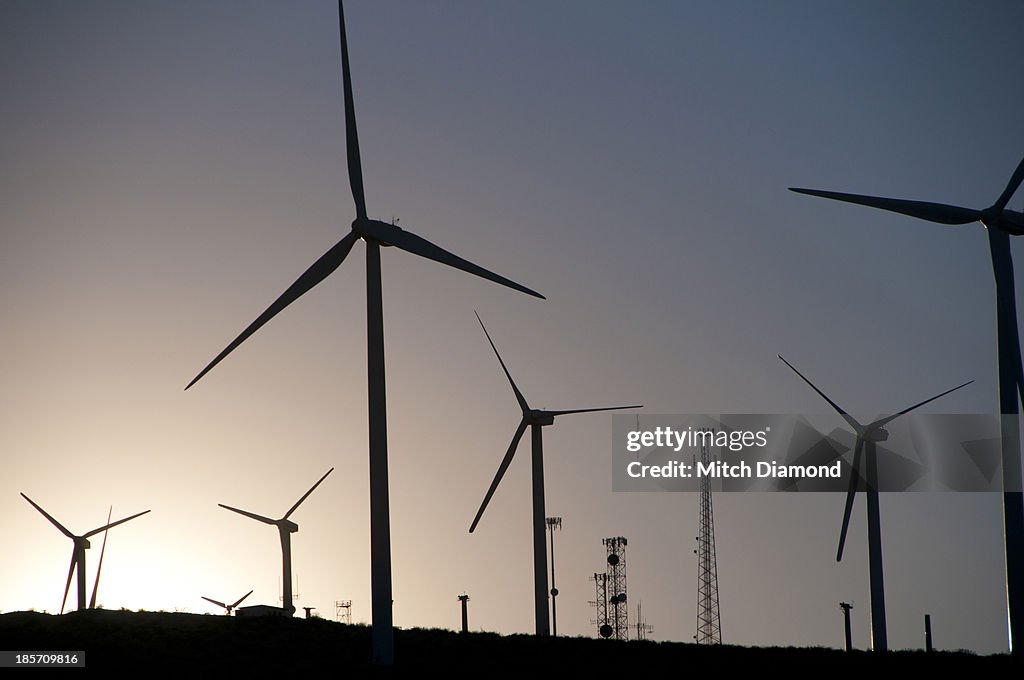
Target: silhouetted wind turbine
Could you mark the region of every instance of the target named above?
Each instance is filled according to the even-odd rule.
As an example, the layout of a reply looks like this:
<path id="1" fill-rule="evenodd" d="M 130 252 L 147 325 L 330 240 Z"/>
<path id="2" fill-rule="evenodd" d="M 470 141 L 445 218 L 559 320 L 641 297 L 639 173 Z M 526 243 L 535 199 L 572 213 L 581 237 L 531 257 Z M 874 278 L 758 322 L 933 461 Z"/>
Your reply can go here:
<path id="1" fill-rule="evenodd" d="M 522 412 L 522 417 L 508 449 L 473 521 L 469 531 L 474 532 L 490 500 L 511 462 L 520 440 L 529 425 L 531 429 L 532 449 L 533 542 L 534 558 L 535 602 L 536 635 L 549 636 L 548 593 L 545 534 L 546 528 L 544 485 L 542 427 L 552 425 L 556 416 L 572 414 L 643 408 L 639 405 L 563 410 L 532 409 L 515 383 L 481 319 L 477 313 L 477 318 L 511 386 Z"/>
<path id="2" fill-rule="evenodd" d="M 202 595 L 201 598 L 213 604 L 225 609 L 226 615 L 230 616 L 232 611 L 254 591 L 252 589 L 232 604 L 227 604 Z"/>
<path id="3" fill-rule="evenodd" d="M 986 227 L 995 282 L 997 306 L 998 388 L 1001 421 L 1001 446 L 1007 603 L 1010 651 L 1014 654 L 1024 654 L 1024 495 L 1022 482 L 1018 394 L 1024 399 L 1024 382 L 1015 297 L 1015 281 L 1009 235 L 1024 235 L 1024 213 L 1007 209 L 1007 204 L 1024 180 L 1024 159 L 1018 165 L 1002 193 L 990 207 L 980 210 L 943 204 L 797 188 L 790 188 L 794 192 L 882 209 L 945 225 L 964 225 L 979 221 Z"/>
<path id="4" fill-rule="evenodd" d="M 98 564 L 94 586 L 90 600 L 89 609 L 95 609 L 96 605 L 98 586 L 100 579 L 109 529 L 103 531 L 103 539 L 100 557 Z M 107 523 L 109 524 L 112 516 L 112 506 L 109 507 Z"/>
<path id="5" fill-rule="evenodd" d="M 884 651 L 888 650 L 885 612 L 877 462 L 876 442 L 888 440 L 888 433 L 883 427 L 893 420 L 973 382 L 969 381 L 900 411 L 864 425 L 852 417 L 791 364 L 780 355 L 780 359 L 833 407 L 856 433 L 856 439 L 836 559 L 841 561 L 854 501 L 860 480 L 865 476 L 861 474 L 861 456 L 863 451 L 866 480 L 869 558 L 870 614 L 872 651 Z"/>
<path id="6" fill-rule="evenodd" d="M 63 612 L 73 575 L 77 568 L 78 609 L 83 610 L 87 608 L 86 595 L 85 550 L 91 547 L 88 538 L 92 536 L 150 512 L 147 510 L 117 521 L 108 523 L 98 528 L 79 536 L 73 534 L 26 495 L 21 493 L 22 497 L 27 501 L 67 537 L 73 540 L 74 545 L 65 589 L 62 601 L 61 614 Z"/>
<path id="7" fill-rule="evenodd" d="M 291 615 L 295 610 L 293 605 L 291 567 L 291 548 L 290 535 L 298 531 L 298 525 L 288 519 L 299 506 L 320 484 L 334 470 L 333 466 L 288 510 L 282 518 L 276 520 L 223 504 L 217 504 L 221 507 L 269 525 L 276 526 L 279 531 L 282 553 L 283 608 Z"/>
<path id="8" fill-rule="evenodd" d="M 395 225 L 367 217 L 342 2 L 339 0 L 339 14 L 348 171 L 356 212 L 351 231 L 310 267 L 268 308 L 193 379 L 185 389 L 189 388 L 239 345 L 279 312 L 315 286 L 340 266 L 356 241 L 362 239 L 366 244 L 368 393 L 371 549 L 372 633 L 374 664 L 390 664 L 393 660 L 393 632 L 385 374 L 380 247 L 394 246 L 413 254 L 447 265 L 542 299 L 539 293 L 457 256 L 424 239 Z"/>

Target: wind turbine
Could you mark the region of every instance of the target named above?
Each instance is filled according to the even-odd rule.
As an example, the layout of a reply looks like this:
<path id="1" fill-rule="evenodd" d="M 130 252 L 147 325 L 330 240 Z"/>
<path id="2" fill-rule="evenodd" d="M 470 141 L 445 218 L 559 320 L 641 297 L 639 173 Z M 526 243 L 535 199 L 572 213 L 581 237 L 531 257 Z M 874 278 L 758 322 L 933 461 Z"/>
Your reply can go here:
<path id="1" fill-rule="evenodd" d="M 853 418 L 791 364 L 780 355 L 780 359 L 833 407 L 856 433 L 856 439 L 836 559 L 841 562 L 854 501 L 861 478 L 866 480 L 869 561 L 870 614 L 872 651 L 884 651 L 888 650 L 885 612 L 877 462 L 877 443 L 888 439 L 888 433 L 883 427 L 893 420 L 973 382 L 969 381 L 891 415 L 880 418 L 865 425 Z M 860 473 L 862 452 L 864 460 L 864 474 Z"/>
<path id="2" fill-rule="evenodd" d="M 549 636 L 547 567 L 545 536 L 546 528 L 544 484 L 542 427 L 553 425 L 555 417 L 563 415 L 640 408 L 640 405 L 561 410 L 532 409 L 515 383 L 481 319 L 477 313 L 477 318 L 511 386 L 522 412 L 522 417 L 506 453 L 471 525 L 469 532 L 474 532 L 490 500 L 511 462 L 518 445 L 528 426 L 531 428 L 532 456 L 533 534 L 536 635 Z"/>
<path id="3" fill-rule="evenodd" d="M 103 539 L 100 557 L 98 564 L 94 586 L 90 600 L 89 609 L 95 609 L 99 582 L 101 573 L 109 529 L 103 531 Z M 112 516 L 112 506 L 109 506 L 107 523 L 109 524 Z"/>
<path id="4" fill-rule="evenodd" d="M 357 240 L 362 239 L 366 244 L 368 391 L 372 620 L 373 662 L 379 664 L 391 664 L 393 660 L 393 628 L 385 374 L 380 248 L 390 245 L 542 299 L 541 294 L 453 254 L 419 236 L 388 223 L 368 218 L 365 200 L 342 2 L 339 0 L 339 16 L 348 173 L 356 211 L 351 231 L 311 266 L 268 308 L 189 383 L 187 390 L 239 345 L 278 313 L 319 283 L 340 266 Z"/>
<path id="5" fill-rule="evenodd" d="M 291 534 L 298 531 L 298 525 L 288 519 L 299 506 L 320 484 L 334 470 L 333 466 L 288 510 L 282 518 L 276 520 L 223 504 L 217 504 L 221 507 L 266 524 L 278 527 L 281 542 L 283 569 L 282 575 L 283 591 L 283 607 L 290 616 L 295 610 L 293 604 L 291 566 Z"/>
<path id="6" fill-rule="evenodd" d="M 997 352 L 999 411 L 1001 415 L 1001 465 L 1002 469 L 1007 606 L 1010 651 L 1014 654 L 1024 654 L 1024 495 L 1022 482 L 1018 394 L 1024 399 L 1024 381 L 1015 296 L 1015 281 L 1009 235 L 1024 235 L 1024 213 L 1007 209 L 1007 204 L 1024 180 L 1024 159 L 1018 165 L 1002 193 L 990 207 L 979 210 L 943 204 L 797 188 L 790 188 L 794 192 L 882 209 L 935 223 L 949 225 L 964 225 L 980 221 L 986 228 L 995 283 L 997 307 Z"/>
<path id="7" fill-rule="evenodd" d="M 73 534 L 26 495 L 21 493 L 22 497 L 27 501 L 67 537 L 73 540 L 73 550 L 65 589 L 62 601 L 61 614 L 63 613 L 72 578 L 77 568 L 78 610 L 85 610 L 87 606 L 86 597 L 85 550 L 91 547 L 88 538 L 92 536 L 150 512 L 147 510 L 117 521 L 108 523 L 81 536 Z"/>
<path id="8" fill-rule="evenodd" d="M 232 611 L 254 591 L 252 589 L 232 604 L 227 604 L 202 595 L 201 598 L 213 604 L 225 609 L 226 615 L 230 616 Z"/>

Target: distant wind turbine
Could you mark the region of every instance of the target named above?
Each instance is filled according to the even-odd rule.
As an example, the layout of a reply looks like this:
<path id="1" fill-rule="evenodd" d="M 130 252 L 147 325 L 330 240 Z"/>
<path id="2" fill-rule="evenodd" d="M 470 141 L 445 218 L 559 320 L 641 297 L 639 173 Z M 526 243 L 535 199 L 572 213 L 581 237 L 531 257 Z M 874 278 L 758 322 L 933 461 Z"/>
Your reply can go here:
<path id="1" fill-rule="evenodd" d="M 88 538 L 92 536 L 150 512 L 147 510 L 117 521 L 108 523 L 81 536 L 73 534 L 26 495 L 21 493 L 22 497 L 28 502 L 57 528 L 62 533 L 73 541 L 74 545 L 64 594 L 62 599 L 61 614 L 63 613 L 72 578 L 77 568 L 78 609 L 83 610 L 87 609 L 86 595 L 85 550 L 91 547 Z"/>
<path id="2" fill-rule="evenodd" d="M 333 466 L 288 510 L 282 518 L 276 520 L 223 504 L 217 504 L 221 507 L 269 525 L 276 526 L 279 531 L 282 553 L 283 607 L 290 616 L 294 612 L 292 588 L 291 551 L 290 535 L 298 531 L 298 525 L 288 519 L 300 505 L 320 484 L 334 470 Z"/>
<path id="3" fill-rule="evenodd" d="M 570 414 L 641 408 L 640 405 L 561 410 L 532 409 L 515 383 L 481 319 L 476 316 L 511 386 L 522 412 L 522 417 L 508 449 L 473 521 L 469 531 L 474 532 L 489 502 L 511 462 L 520 441 L 528 426 L 531 428 L 532 448 L 533 541 L 534 555 L 535 604 L 536 635 L 549 636 L 548 593 L 545 534 L 546 530 L 544 487 L 542 427 L 552 425 L 555 417 Z"/>
<path id="4" fill-rule="evenodd" d="M 103 531 L 103 539 L 100 557 L 98 564 L 94 586 L 90 600 L 89 609 L 95 609 L 96 607 L 98 586 L 100 579 L 105 551 L 109 530 L 109 528 Z M 112 506 L 109 507 L 107 522 L 109 526 L 112 514 Z"/>
<path id="5" fill-rule="evenodd" d="M 1006 207 L 1024 179 L 1024 159 L 1022 159 L 1001 194 L 991 206 L 981 210 L 943 204 L 791 187 L 794 192 L 882 209 L 935 223 L 949 225 L 964 225 L 980 221 L 986 228 L 995 283 L 997 308 L 997 350 L 999 411 L 1001 415 L 1001 443 L 1007 607 L 1010 651 L 1014 654 L 1024 654 L 1024 497 L 1022 481 L 1019 414 L 1020 408 L 1019 396 L 1024 400 L 1024 381 L 1015 296 L 1015 281 L 1009 237 L 1024 235 L 1024 214 Z"/>
<path id="6" fill-rule="evenodd" d="M 356 213 L 350 232 L 313 264 L 268 308 L 193 379 L 185 389 L 192 386 L 232 351 L 273 317 L 319 283 L 340 266 L 357 240 L 362 239 L 366 244 L 368 390 L 372 619 L 373 662 L 379 664 L 391 664 L 393 660 L 393 629 L 386 406 L 385 362 L 381 281 L 380 247 L 392 246 L 542 299 L 539 293 L 468 261 L 396 225 L 368 218 L 365 200 L 342 1 L 339 0 L 339 15 L 348 172 Z"/>
<path id="7" fill-rule="evenodd" d="M 232 611 L 254 591 L 252 589 L 232 604 L 227 604 L 202 595 L 201 598 L 215 605 L 225 609 L 226 615 L 230 616 Z"/>
<path id="8" fill-rule="evenodd" d="M 871 643 L 873 651 L 884 651 L 888 649 L 885 611 L 878 483 L 877 443 L 888 439 L 888 433 L 883 427 L 893 420 L 973 382 L 969 381 L 898 412 L 863 425 L 847 413 L 791 364 L 779 355 L 781 360 L 833 407 L 856 433 L 856 439 L 836 559 L 841 561 L 856 493 L 861 479 L 866 480 L 869 563 Z M 861 471 L 862 452 L 864 459 L 864 475 Z"/>

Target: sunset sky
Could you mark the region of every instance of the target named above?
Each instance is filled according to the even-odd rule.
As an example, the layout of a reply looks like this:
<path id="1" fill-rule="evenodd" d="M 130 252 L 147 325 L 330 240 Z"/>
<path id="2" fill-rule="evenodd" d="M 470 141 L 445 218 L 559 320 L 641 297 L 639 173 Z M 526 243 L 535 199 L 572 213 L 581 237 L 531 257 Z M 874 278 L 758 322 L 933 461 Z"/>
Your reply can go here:
<path id="1" fill-rule="evenodd" d="M 533 630 L 528 437 L 474 535 L 467 529 L 519 420 L 518 405 L 472 312 L 478 310 L 517 382 L 534 407 L 565 408 L 644 403 L 643 413 L 825 413 L 828 407 L 775 357 L 781 352 L 846 408 L 865 417 L 895 411 L 972 378 L 977 382 L 928 407 L 930 412 L 992 412 L 996 409 L 995 298 L 987 244 L 981 225 L 947 227 L 789 193 L 791 185 L 988 207 L 1024 155 L 1024 4 L 1008 1 L 602 2 L 349 0 L 346 17 L 369 212 L 547 295 L 539 301 L 393 248 L 382 251 L 396 625 L 457 628 L 460 592 L 468 592 L 470 628 L 512 633 Z M 58 610 L 72 545 L 17 494 L 24 492 L 76 533 L 145 509 L 153 512 L 110 532 L 99 598 L 104 607 L 217 613 L 199 597 L 277 604 L 281 552 L 275 530 L 217 507 L 218 502 L 278 518 L 332 465 L 336 469 L 292 517 L 301 528 L 291 541 L 299 601 L 333 619 L 335 600 L 352 599 L 355 621 L 370 621 L 364 247 L 359 243 L 338 272 L 272 321 L 187 393 L 182 387 L 348 229 L 354 213 L 345 163 L 337 10 L 335 2 L 4 0 L 0 5 L 0 420 L 1 610 Z M 564 521 L 556 540 L 559 634 L 594 635 L 591 574 L 604 568 L 603 536 L 626 536 L 630 602 L 640 602 L 657 640 L 690 640 L 695 631 L 697 495 L 611 492 L 611 415 L 567 416 L 545 431 L 547 510 Z M 858 499 L 844 561 L 835 563 L 842 494 L 735 494 L 715 496 L 723 640 L 744 645 L 842 645 L 840 600 L 853 601 L 854 644 L 868 645 L 867 553 L 863 498 Z M 931 613 L 937 648 L 1006 651 L 1001 498 L 994 494 L 884 494 L 881 501 L 889 639 L 892 648 L 923 647 L 923 614 Z M 88 553 L 90 592 L 100 541 Z"/>

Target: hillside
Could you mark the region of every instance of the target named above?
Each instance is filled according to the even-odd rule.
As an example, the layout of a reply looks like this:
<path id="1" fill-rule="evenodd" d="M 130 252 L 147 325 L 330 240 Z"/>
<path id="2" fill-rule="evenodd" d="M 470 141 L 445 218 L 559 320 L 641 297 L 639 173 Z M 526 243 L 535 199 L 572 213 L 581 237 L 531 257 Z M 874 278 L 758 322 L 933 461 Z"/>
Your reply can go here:
<path id="1" fill-rule="evenodd" d="M 227 671 L 236 678 L 240 673 L 282 671 L 288 678 L 302 673 L 332 671 L 363 676 L 370 674 L 370 629 L 362 625 L 346 625 L 322 619 L 250 619 L 211 615 L 96 610 L 58 616 L 29 612 L 0 614 L 0 649 L 32 651 L 86 650 L 86 666 L 92 670 L 129 669 L 145 672 L 195 671 L 201 676 Z M 929 655 L 919 651 L 893 652 L 883 655 L 818 648 L 699 647 L 691 644 L 645 641 L 618 642 L 585 638 L 537 639 L 528 635 L 463 634 L 437 629 L 396 630 L 396 666 L 389 675 L 409 678 L 425 668 L 454 675 L 526 675 L 530 677 L 560 677 L 582 673 L 717 670 L 771 670 L 811 674 L 827 670 L 949 670 L 992 671 L 1020 666 L 1008 656 L 983 657 L 965 653 L 939 652 Z"/>

